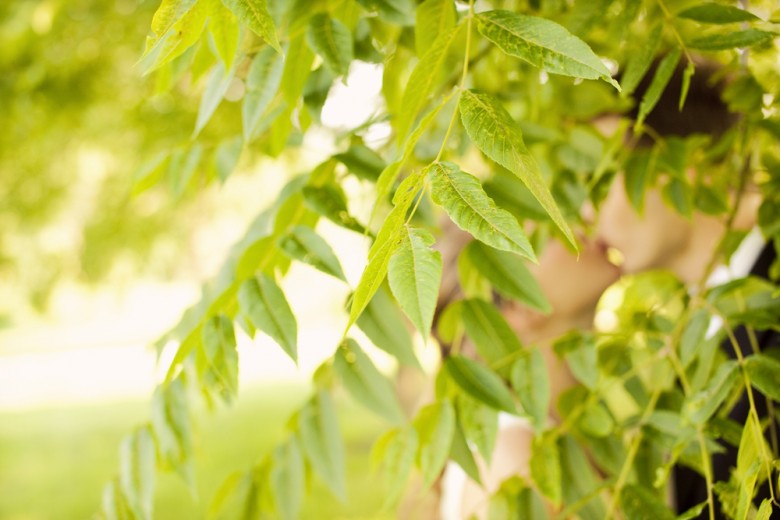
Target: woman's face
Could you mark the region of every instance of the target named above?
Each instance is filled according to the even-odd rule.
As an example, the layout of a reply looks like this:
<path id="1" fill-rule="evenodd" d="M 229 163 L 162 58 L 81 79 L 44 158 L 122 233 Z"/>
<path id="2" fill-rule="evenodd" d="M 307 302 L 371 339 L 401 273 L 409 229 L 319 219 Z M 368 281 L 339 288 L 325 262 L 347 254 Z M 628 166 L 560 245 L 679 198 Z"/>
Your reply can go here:
<path id="1" fill-rule="evenodd" d="M 621 253 L 622 259 L 621 270 L 626 273 L 633 273 L 647 269 L 670 268 L 677 257 L 685 250 L 691 231 L 691 222 L 680 215 L 666 205 L 657 189 L 651 189 L 646 192 L 643 216 L 638 214 L 626 196 L 621 176 L 612 184 L 609 194 L 601 205 L 597 226 L 597 239 L 608 248 L 613 248 Z"/>

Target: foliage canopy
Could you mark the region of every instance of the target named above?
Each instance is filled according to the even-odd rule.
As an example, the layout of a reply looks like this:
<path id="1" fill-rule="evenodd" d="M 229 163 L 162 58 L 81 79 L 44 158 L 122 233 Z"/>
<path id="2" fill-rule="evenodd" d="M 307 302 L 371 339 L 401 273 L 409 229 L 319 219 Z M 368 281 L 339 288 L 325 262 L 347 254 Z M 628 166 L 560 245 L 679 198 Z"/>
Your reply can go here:
<path id="1" fill-rule="evenodd" d="M 159 90 L 202 92 L 190 139 L 146 163 L 134 181 L 138 193 L 166 181 L 174 195 L 183 193 L 199 179 L 227 181 L 243 153 L 278 157 L 301 145 L 321 123 L 321 112 L 333 85 L 349 81 L 350 66 L 358 61 L 383 65 L 381 111 L 338 137 L 338 150 L 306 174 L 292 178 L 234 248 L 219 276 L 166 339 L 179 344 L 166 378 L 154 394 L 152 418 L 122 444 L 120 475 L 106 487 L 103 514 L 109 518 L 150 518 L 156 468 L 172 470 L 192 480 L 193 437 L 188 401 L 230 401 L 237 396 L 236 324 L 251 336 L 265 332 L 296 362 L 299 325 L 280 282 L 295 260 L 347 283 L 337 255 L 316 228 L 323 218 L 372 240 L 362 275 L 353 288 L 341 342 L 314 375 L 311 399 L 292 415 L 286 440 L 226 482 L 214 500 L 213 517 L 298 517 L 308 476 L 317 475 L 338 498 L 346 499 L 344 450 L 331 394 L 343 390 L 387 421 L 389 429 L 376 443 L 375 454 L 387 481 L 387 507 L 395 506 L 415 466 L 427 488 L 451 459 L 477 481 L 476 452 L 489 461 L 495 444 L 499 411 L 529 419 L 535 434 L 529 479 L 509 478 L 490 501 L 493 518 L 543 517 L 549 507 L 562 517 L 676 518 L 663 499 L 672 468 L 681 463 L 706 477 L 708 497 L 698 510 L 711 510 L 717 498 L 732 518 L 769 518 L 770 501 L 754 506 L 751 500 L 765 482 L 776 496 L 777 423 L 758 415 L 753 394 L 780 399 L 780 364 L 775 350 L 731 360 L 716 347 L 738 325 L 749 331 L 778 327 L 780 304 L 775 283 L 750 277 L 690 291 L 672 273 L 652 272 L 623 277 L 604 298 L 597 309 L 611 312 L 611 325 L 569 332 L 554 343 L 578 383 L 551 403 L 550 378 L 539 348 L 521 343 L 511 325 L 491 303 L 491 292 L 545 314 L 552 308 L 528 268 L 554 240 L 576 252 L 593 227 L 582 211 L 586 205 L 598 210 L 613 183 L 623 181 L 629 202 L 642 213 L 648 191 L 658 187 L 667 203 L 687 219 L 702 212 L 726 221 L 726 231 L 709 267 L 728 258 L 742 235 L 731 226 L 747 185 L 762 191 L 758 221 L 766 238 L 780 245 L 780 112 L 780 70 L 776 31 L 780 16 L 767 1 L 740 7 L 728 3 L 652 0 L 454 2 L 450 0 L 343 0 L 337 1 L 163 0 L 154 17 L 139 68 L 155 76 Z M 723 132 L 666 137 L 651 118 L 665 90 L 677 88 L 679 107 L 698 102 L 687 94 L 707 59 L 727 81 L 722 97 L 739 122 Z M 355 326 L 411 371 L 421 366 L 404 326 L 387 326 L 400 309 L 425 340 L 432 332 L 447 346 L 431 380 L 434 402 L 409 414 L 396 397 L 393 385 L 350 334 Z M 443 241 L 441 214 L 475 239 L 461 251 L 456 268 L 433 245 Z M 721 442 L 739 449 L 731 480 L 714 481 L 711 459 Z M 729 408 L 743 392 L 750 396 L 751 410 L 745 425 L 728 419 Z M 458 269 L 462 296 L 446 303 L 439 299 L 439 286 Z M 349 185 L 371 188 L 375 200 L 367 212 L 359 209 Z M 615 115 L 616 130 L 599 132 L 599 115 Z M 725 324 L 714 336 L 705 332 L 716 316 Z M 368 139 L 377 127 L 391 130 L 386 139 Z M 548 421 L 548 406 L 556 405 L 561 421 Z M 650 147 L 632 146 L 650 136 Z"/>

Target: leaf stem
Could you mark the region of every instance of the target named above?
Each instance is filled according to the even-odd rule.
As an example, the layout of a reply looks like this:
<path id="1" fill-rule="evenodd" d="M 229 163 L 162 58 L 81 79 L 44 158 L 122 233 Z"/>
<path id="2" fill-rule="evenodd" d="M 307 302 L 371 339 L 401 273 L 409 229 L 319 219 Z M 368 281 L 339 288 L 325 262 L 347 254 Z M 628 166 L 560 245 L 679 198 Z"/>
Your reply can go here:
<path id="1" fill-rule="evenodd" d="M 461 77 L 458 89 L 458 95 L 451 119 L 447 129 L 440 148 L 433 163 L 438 163 L 442 156 L 450 135 L 454 127 L 459 110 L 459 103 L 461 94 L 464 90 L 468 72 L 471 39 L 473 12 L 473 0 L 469 0 L 469 12 L 467 16 L 467 20 L 465 52 Z"/>

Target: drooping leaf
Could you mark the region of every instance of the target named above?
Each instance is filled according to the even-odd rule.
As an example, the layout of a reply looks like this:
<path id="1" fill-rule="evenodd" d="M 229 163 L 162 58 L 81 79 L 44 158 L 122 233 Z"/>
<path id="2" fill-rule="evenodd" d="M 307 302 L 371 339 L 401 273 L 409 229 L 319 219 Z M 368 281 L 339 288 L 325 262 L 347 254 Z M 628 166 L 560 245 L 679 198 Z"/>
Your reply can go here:
<path id="1" fill-rule="evenodd" d="M 594 495 L 594 491 L 603 485 L 600 477 L 593 468 L 582 446 L 570 435 L 564 435 L 558 442 L 563 480 L 565 484 L 562 488 L 562 495 L 564 503 L 573 504 L 590 496 L 590 500 L 576 512 L 581 520 L 602 520 L 606 515 L 606 509 L 602 497 L 598 495 Z"/>
<path id="2" fill-rule="evenodd" d="M 507 361 L 517 352 L 523 349 L 517 336 L 501 313 L 491 304 L 479 298 L 472 298 L 462 301 L 461 318 L 466 332 L 474 343 L 479 354 L 491 365 L 503 364 L 504 368 L 510 366 Z"/>
<path id="3" fill-rule="evenodd" d="M 401 232 L 402 236 L 401 244 L 390 260 L 388 267 L 388 281 L 392 291 L 405 313 L 420 332 L 423 338 L 427 338 L 430 331 L 442 276 L 442 264 L 441 253 L 430 248 L 435 240 L 432 234 L 422 229 L 404 226 Z"/>
<path id="4" fill-rule="evenodd" d="M 467 440 L 474 444 L 485 461 L 490 462 L 493 452 L 498 432 L 498 412 L 492 408 L 465 394 L 457 396 L 456 404 L 457 418 Z"/>
<path id="5" fill-rule="evenodd" d="M 449 454 L 455 430 L 455 412 L 449 400 L 443 400 L 427 406 L 421 409 L 414 420 L 414 424 L 419 442 L 418 447 L 417 460 L 423 479 L 422 485 L 425 490 L 433 483 L 442 470 Z"/>
<path id="6" fill-rule="evenodd" d="M 180 376 L 156 388 L 152 399 L 151 412 L 151 424 L 163 468 L 174 468 L 189 484 L 193 486 L 190 464 L 192 452 L 192 436 L 188 402 L 185 385 Z"/>
<path id="7" fill-rule="evenodd" d="M 308 264 L 323 272 L 341 280 L 346 281 L 340 262 L 327 242 L 312 229 L 306 226 L 296 226 L 287 234 L 281 237 L 278 243 L 281 250 L 294 259 Z"/>
<path id="8" fill-rule="evenodd" d="M 749 356 L 745 360 L 744 367 L 752 385 L 766 396 L 775 401 L 780 401 L 780 361 L 772 357 L 762 354 L 757 354 Z"/>
<path id="9" fill-rule="evenodd" d="M 619 86 L 612 78 L 604 63 L 597 57 L 586 43 L 570 33 L 562 26 L 550 20 L 503 10 L 494 10 L 477 14 L 478 28 L 481 34 L 496 45 L 507 54 L 521 59 L 547 72 L 586 79 L 602 79 L 620 90 Z"/>
<path id="10" fill-rule="evenodd" d="M 530 416 L 535 429 L 538 433 L 544 428 L 548 414 L 551 390 L 548 371 L 543 357 L 538 347 L 527 351 L 523 351 L 518 357 L 512 366 L 511 375 L 511 382 L 514 389 L 526 414 Z"/>
<path id="11" fill-rule="evenodd" d="M 258 277 L 242 282 L 238 292 L 238 301 L 242 310 L 249 319 L 253 326 L 267 334 L 297 363 L 297 322 L 282 290 L 271 277 L 262 272 Z"/>
<path id="12" fill-rule="evenodd" d="M 402 315 L 397 306 L 386 290 L 380 289 L 375 294 L 361 315 L 356 322 L 357 326 L 361 329 L 376 346 L 393 356 L 402 364 L 420 369 L 420 365 L 415 354 L 411 336 Z"/>
<path id="13" fill-rule="evenodd" d="M 679 18 L 688 19 L 703 23 L 714 24 L 725 24 L 739 22 L 745 22 L 758 21 L 761 19 L 750 12 L 733 6 L 720 4 L 712 2 L 708 2 L 685 9 L 676 15 Z"/>
<path id="14" fill-rule="evenodd" d="M 241 155 L 243 144 L 242 139 L 238 136 L 221 142 L 216 149 L 214 153 L 214 167 L 218 178 L 224 183 L 233 172 L 238 165 Z"/>
<path id="15" fill-rule="evenodd" d="M 517 413 L 514 401 L 511 394 L 499 376 L 488 368 L 478 362 L 462 356 L 451 356 L 445 361 L 445 366 L 452 379 L 468 394 L 493 408 L 513 414 Z"/>
<path id="16" fill-rule="evenodd" d="M 754 519 L 755 520 L 770 520 L 774 507 L 772 500 L 769 498 L 767 498 L 762 501 Z"/>
<path id="17" fill-rule="evenodd" d="M 661 42 L 661 38 L 663 30 L 663 23 L 657 23 L 651 30 L 649 36 L 640 43 L 635 51 L 630 54 L 624 73 L 621 78 L 622 96 L 628 96 L 632 94 L 649 69 L 656 55 Z"/>
<path id="18" fill-rule="evenodd" d="M 372 411 L 395 423 L 402 422 L 403 414 L 391 383 L 381 374 L 368 357 L 354 340 L 348 339 L 338 348 L 334 362 L 334 369 L 352 397 Z"/>
<path id="19" fill-rule="evenodd" d="M 399 187 L 394 198 L 394 208 L 387 217 L 374 242 L 368 254 L 369 261 L 363 273 L 353 296 L 347 328 L 351 326 L 363 311 L 382 283 L 387 273 L 390 259 L 402 242 L 402 235 L 407 213 L 424 180 L 424 172 L 419 171 L 412 174 L 403 181 Z"/>
<path id="20" fill-rule="evenodd" d="M 562 485 L 563 487 L 560 455 L 555 435 L 547 433 L 535 439 L 533 444 L 530 463 L 530 469 L 531 477 L 535 483 L 540 492 L 552 502 L 556 506 L 560 504 L 562 499 Z"/>
<path id="21" fill-rule="evenodd" d="M 209 6 L 208 30 L 211 34 L 218 54 L 226 70 L 231 70 L 238 48 L 239 32 L 239 24 L 234 14 L 224 6 L 221 0 L 208 0 Z"/>
<path id="22" fill-rule="evenodd" d="M 477 239 L 497 249 L 515 252 L 535 262 L 536 258 L 525 234 L 515 218 L 505 210 L 496 207 L 495 203 L 486 195 L 478 179 L 472 175 L 462 171 L 457 165 L 449 162 L 433 163 L 425 170 L 432 182 L 432 200 L 444 209 L 456 225 L 470 233 Z"/>
<path id="23" fill-rule="evenodd" d="M 712 51 L 751 47 L 755 45 L 767 42 L 775 38 L 777 33 L 750 28 L 723 34 L 716 34 L 694 38 L 687 43 L 690 48 Z"/>
<path id="24" fill-rule="evenodd" d="M 119 481 L 122 493 L 126 499 L 129 507 L 132 511 L 135 518 L 143 520 L 151 520 L 154 493 L 156 466 L 156 451 L 154 439 L 149 427 L 143 426 L 123 440 L 120 449 Z"/>
<path id="25" fill-rule="evenodd" d="M 262 117 L 265 113 L 278 89 L 282 79 L 282 73 L 284 69 L 284 59 L 269 46 L 260 50 L 253 59 L 246 77 L 246 91 L 242 104 L 242 117 L 243 135 L 246 142 L 250 141 Z"/>
<path id="26" fill-rule="evenodd" d="M 347 200 L 344 192 L 340 186 L 333 182 L 328 182 L 318 186 L 309 185 L 303 188 L 303 195 L 308 206 L 313 210 L 340 226 L 358 233 L 362 234 L 366 232 L 364 226 L 357 221 L 349 212 L 347 204 Z"/>
<path id="27" fill-rule="evenodd" d="M 284 66 L 281 83 L 281 91 L 285 100 L 289 106 L 296 106 L 304 90 L 308 78 L 310 74 L 315 55 L 309 48 L 305 40 L 305 34 L 300 35 L 291 39 L 285 55 Z"/>
<path id="28" fill-rule="evenodd" d="M 637 118 L 637 126 L 641 126 L 643 122 L 658 102 L 673 74 L 681 55 L 681 50 L 676 47 L 664 57 L 658 66 L 648 89 L 644 94 L 639 108 L 639 112 Z"/>
<path id="29" fill-rule="evenodd" d="M 133 518 L 135 514 L 131 509 L 122 491 L 118 478 L 116 478 L 105 485 L 101 498 L 101 514 L 108 520 L 124 520 Z"/>
<path id="30" fill-rule="evenodd" d="M 683 72 L 683 76 L 680 95 L 678 103 L 678 111 L 682 111 L 685 104 L 690 87 L 691 79 L 695 71 L 695 66 L 693 62 L 689 61 L 685 68 Z"/>
<path id="31" fill-rule="evenodd" d="M 482 485 L 482 481 L 480 476 L 479 469 L 476 463 L 474 456 L 463 431 L 462 426 L 459 421 L 456 421 L 449 458 L 458 464 L 471 479 L 478 484 Z"/>
<path id="32" fill-rule="evenodd" d="M 346 166 L 350 173 L 361 179 L 376 182 L 376 181 L 386 166 L 384 161 L 378 153 L 365 145 L 359 144 L 352 144 L 346 152 L 332 156 Z"/>
<path id="33" fill-rule="evenodd" d="M 485 245 L 478 241 L 474 241 L 468 245 L 465 251 L 470 256 L 471 261 L 483 276 L 488 279 L 496 290 L 505 297 L 517 299 L 532 308 L 547 313 L 551 311 L 551 307 L 535 278 L 525 266 L 521 258 L 513 254 L 498 250 Z"/>
<path id="34" fill-rule="evenodd" d="M 303 458 L 297 440 L 293 437 L 273 451 L 270 484 L 279 517 L 284 520 L 297 520 L 303 498 L 304 484 L 304 467 Z"/>
<path id="35" fill-rule="evenodd" d="M 464 24 L 460 23 L 448 31 L 439 35 L 414 68 L 410 76 L 403 94 L 401 104 L 402 110 L 399 114 L 395 114 L 396 120 L 395 126 L 398 144 L 404 142 L 412 125 L 433 91 L 439 77 L 450 47 L 462 30 Z"/>
<path id="36" fill-rule="evenodd" d="M 329 392 L 321 390 L 300 410 L 298 417 L 298 432 L 303 450 L 312 467 L 320 476 L 322 480 L 339 499 L 346 500 L 346 484 L 345 449 L 341 434 L 339 430 L 335 407 Z"/>
<path id="37" fill-rule="evenodd" d="M 702 390 L 690 396 L 687 401 L 685 410 L 687 416 L 693 424 L 702 424 L 710 418 L 729 394 L 738 376 L 738 365 L 736 361 L 726 361 L 720 365 L 717 371 L 712 377 L 708 385 Z"/>
<path id="38" fill-rule="evenodd" d="M 512 172 L 524 183 L 558 227 L 572 246 L 577 249 L 576 241 L 568 225 L 563 217 L 544 180 L 537 164 L 526 148 L 520 127 L 498 101 L 490 95 L 470 90 L 462 93 L 460 98 L 459 107 L 463 124 L 472 142 L 489 157 Z"/>
<path id="39" fill-rule="evenodd" d="M 452 28 L 456 22 L 456 13 L 454 4 L 452 0 L 426 0 L 418 6 L 416 10 L 415 37 L 415 46 L 417 55 L 421 57 L 431 47 L 437 36 L 446 32 Z"/>
<path id="40" fill-rule="evenodd" d="M 323 59 L 324 63 L 337 75 L 346 75 L 353 58 L 353 46 L 352 35 L 348 27 L 338 20 L 331 18 L 326 13 L 319 13 L 311 17 L 306 35 L 310 48 Z"/>
<path id="41" fill-rule="evenodd" d="M 242 24 L 246 25 L 255 33 L 278 52 L 282 53 L 276 33 L 276 28 L 273 20 L 268 11 L 266 0 L 222 0 L 225 6 L 233 12 Z"/>
<path id="42" fill-rule="evenodd" d="M 209 121 L 221 102 L 233 78 L 234 69 L 226 70 L 224 64 L 220 62 L 214 68 L 208 80 L 205 91 L 202 96 L 193 136 L 197 136 Z"/>
<path id="43" fill-rule="evenodd" d="M 211 385 L 215 386 L 224 398 L 229 401 L 237 396 L 238 386 L 238 355 L 236 349 L 236 340 L 232 322 L 224 314 L 210 318 L 204 325 L 202 333 L 202 342 L 204 349 L 203 375 Z"/>
<path id="44" fill-rule="evenodd" d="M 389 430 L 378 439 L 373 448 L 371 457 L 375 465 L 381 465 L 387 482 L 385 493 L 384 508 L 388 508 L 396 503 L 404 490 L 406 481 L 414 465 L 418 446 L 418 439 L 416 430 L 411 424 L 400 428 Z"/>

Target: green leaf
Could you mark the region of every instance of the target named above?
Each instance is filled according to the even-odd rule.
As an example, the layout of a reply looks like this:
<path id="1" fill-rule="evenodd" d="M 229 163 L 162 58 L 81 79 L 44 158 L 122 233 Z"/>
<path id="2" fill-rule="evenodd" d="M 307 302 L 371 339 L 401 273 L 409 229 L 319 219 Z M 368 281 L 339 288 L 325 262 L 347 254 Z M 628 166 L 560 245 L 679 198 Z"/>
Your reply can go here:
<path id="1" fill-rule="evenodd" d="M 460 98 L 459 107 L 463 124 L 472 142 L 489 157 L 515 174 L 527 187 L 549 215 L 573 247 L 577 249 L 576 241 L 558 206 L 552 196 L 535 161 L 526 148 L 520 127 L 509 114 L 499 101 L 490 95 L 469 90 L 462 93 Z"/>
<path id="2" fill-rule="evenodd" d="M 380 289 L 375 294 L 366 308 L 356 322 L 357 325 L 376 346 L 395 357 L 402 364 L 417 368 L 421 368 L 415 354 L 411 336 L 408 330 L 408 326 L 397 306 L 386 290 Z"/>
<path id="3" fill-rule="evenodd" d="M 340 262 L 327 242 L 308 226 L 296 226 L 287 234 L 281 237 L 278 243 L 281 250 L 291 258 L 310 265 L 323 272 L 341 280 L 346 281 Z"/>
<path id="4" fill-rule="evenodd" d="M 202 96 L 199 108 L 193 137 L 197 136 L 211 118 L 222 100 L 233 78 L 234 69 L 226 70 L 224 64 L 220 62 L 214 68 L 208 80 L 205 91 Z"/>
<path id="5" fill-rule="evenodd" d="M 321 390 L 300 410 L 298 417 L 298 433 L 303 450 L 312 467 L 320 476 L 322 480 L 339 499 L 346 500 L 346 484 L 345 449 L 341 434 L 339 430 L 335 407 L 329 392 Z"/>
<path id="6" fill-rule="evenodd" d="M 540 492 L 552 502 L 556 506 L 560 505 L 562 498 L 562 475 L 560 455 L 556 440 L 556 435 L 552 434 L 543 434 L 542 436 L 535 439 L 532 450 L 530 464 L 530 473 L 532 478 Z"/>
<path id="7" fill-rule="evenodd" d="M 771 499 L 766 497 L 761 503 L 754 520 L 770 520 L 774 507 Z"/>
<path id="8" fill-rule="evenodd" d="M 202 329 L 202 341 L 205 357 L 204 369 L 209 383 L 215 385 L 227 402 L 237 395 L 238 387 L 238 354 L 236 348 L 236 340 L 232 322 L 226 316 L 220 315 L 208 319 Z"/>
<path id="9" fill-rule="evenodd" d="M 509 325 L 503 315 L 491 304 L 479 298 L 473 298 L 462 301 L 461 318 L 467 334 L 475 344 L 478 353 L 490 364 L 502 364 L 506 365 L 506 361 L 523 348 L 514 331 Z"/>
<path id="10" fill-rule="evenodd" d="M 448 31 L 439 35 L 430 48 L 415 66 L 407 82 L 407 86 L 403 94 L 401 103 L 402 111 L 398 114 L 394 114 L 397 139 L 398 145 L 404 141 L 417 116 L 423 108 L 438 82 L 449 48 L 458 36 L 465 24 L 460 23 Z"/>
<path id="11" fill-rule="evenodd" d="M 728 396 L 739 374 L 738 365 L 736 361 L 726 361 L 721 364 L 716 372 L 712 377 L 708 385 L 703 390 L 692 395 L 687 400 L 685 408 L 686 415 L 693 424 L 702 424 L 708 420 L 715 412 L 720 405 Z"/>
<path id="12" fill-rule="evenodd" d="M 165 33 L 177 22 L 196 4 L 198 0 L 163 0 L 155 13 L 152 20 L 151 27 L 154 33 L 159 36 Z"/>
<path id="13" fill-rule="evenodd" d="M 270 484 L 279 517 L 284 520 L 294 520 L 298 518 L 303 497 L 304 485 L 304 465 L 302 455 L 296 439 L 293 437 L 275 449 L 272 458 L 272 467 L 270 477 Z"/>
<path id="14" fill-rule="evenodd" d="M 460 421 L 456 422 L 449 458 L 458 464 L 471 479 L 482 486 L 479 470 L 462 428 Z"/>
<path id="15" fill-rule="evenodd" d="M 612 79 L 609 71 L 603 63 L 593 52 L 587 44 L 567 31 L 564 27 L 550 20 L 503 10 L 495 10 L 477 14 L 477 19 L 479 32 L 507 54 L 521 59 L 547 72 L 586 79 L 602 79 L 620 90 L 619 85 Z"/>
<path id="16" fill-rule="evenodd" d="M 239 40 L 239 25 L 237 20 L 233 13 L 224 6 L 220 0 L 208 0 L 209 8 L 209 15 L 207 27 L 212 36 L 217 52 L 226 70 L 231 70 L 238 46 Z"/>
<path id="17" fill-rule="evenodd" d="M 545 427 L 551 395 L 551 390 L 549 376 L 543 355 L 537 347 L 528 351 L 522 351 L 514 363 L 511 372 L 511 382 L 525 413 L 531 417 L 535 429 L 538 433 Z"/>
<path id="18" fill-rule="evenodd" d="M 379 18 L 393 24 L 398 24 L 404 26 L 412 25 L 414 21 L 414 9 L 411 0 L 358 0 L 358 3 L 371 12 L 376 12 L 379 16 Z"/>
<path id="19" fill-rule="evenodd" d="M 679 18 L 688 19 L 703 23 L 714 24 L 725 24 L 739 22 L 745 22 L 758 21 L 761 19 L 749 12 L 733 6 L 708 2 L 685 9 L 676 15 Z"/>
<path id="20" fill-rule="evenodd" d="M 432 180 L 432 197 L 434 202 L 443 208 L 458 227 L 470 233 L 477 239 L 497 249 L 515 252 L 535 262 L 536 258 L 525 234 L 515 218 L 505 210 L 496 207 L 495 203 L 486 195 L 478 179 L 471 174 L 461 171 L 457 165 L 449 162 L 432 163 L 425 171 Z"/>
<path id="21" fill-rule="evenodd" d="M 159 68 L 180 56 L 199 40 L 205 26 L 207 18 L 207 7 L 205 2 L 197 2 L 193 4 L 187 0 L 178 4 L 181 8 L 174 7 L 175 14 L 161 23 L 158 28 L 162 32 L 156 32 L 157 37 L 147 38 L 146 49 L 139 63 L 145 75 Z M 162 30 L 167 24 L 167 29 Z M 155 24 L 153 20 L 153 28 Z"/>
<path id="22" fill-rule="evenodd" d="M 752 385 L 762 393 L 774 401 L 780 401 L 780 362 L 776 359 L 763 354 L 754 354 L 745 359 L 744 367 Z"/>
<path id="23" fill-rule="evenodd" d="M 467 395 L 461 394 L 456 397 L 456 405 L 458 421 L 463 430 L 463 433 L 470 443 L 474 444 L 485 461 L 490 462 L 492 457 L 498 432 L 498 412 Z"/>
<path id="24" fill-rule="evenodd" d="M 562 488 L 564 504 L 574 504 L 581 500 L 587 500 L 586 504 L 578 510 L 577 516 L 582 520 L 602 520 L 606 515 L 606 508 L 601 496 L 593 493 L 604 484 L 600 477 L 593 468 L 593 464 L 588 458 L 582 446 L 570 435 L 564 435 L 558 441 L 563 482 L 567 483 Z"/>
<path id="25" fill-rule="evenodd" d="M 151 411 L 151 424 L 163 468 L 174 468 L 191 486 L 193 485 L 190 464 L 192 453 L 192 441 L 191 424 L 189 416 L 187 392 L 185 385 L 181 378 L 177 377 L 171 381 L 157 387 L 152 398 Z"/>
<path id="26" fill-rule="evenodd" d="M 134 518 L 134 512 L 131 510 L 126 498 L 121 490 L 121 486 L 118 478 L 108 483 L 104 488 L 101 499 L 101 513 L 106 520 L 125 520 Z"/>
<path id="27" fill-rule="evenodd" d="M 281 83 L 281 91 L 285 101 L 291 106 L 297 106 L 299 99 L 303 93 L 315 56 L 306 43 L 304 35 L 299 36 L 291 39 L 285 56 L 283 73 Z"/>
<path id="28" fill-rule="evenodd" d="M 284 62 L 281 56 L 269 46 L 260 50 L 253 59 L 246 77 L 246 91 L 242 104 L 242 123 L 244 140 L 249 142 L 253 136 L 262 117 L 266 112 L 280 85 L 284 68 Z"/>
<path id="29" fill-rule="evenodd" d="M 282 53 L 276 34 L 276 27 L 268 11 L 266 0 L 222 0 L 225 6 L 229 8 L 236 16 L 242 24 L 246 25 L 255 33 L 278 52 Z"/>
<path id="30" fill-rule="evenodd" d="M 127 503 L 136 518 L 144 520 L 151 520 L 154 494 L 156 467 L 156 449 L 153 437 L 149 427 L 142 427 L 124 439 L 120 447 L 120 458 L 119 481 L 123 495 L 127 499 Z"/>
<path id="31" fill-rule="evenodd" d="M 337 350 L 334 362 L 334 369 L 353 398 L 374 412 L 394 423 L 400 423 L 403 419 L 403 414 L 392 385 L 378 370 L 354 340 L 348 338 Z"/>
<path id="32" fill-rule="evenodd" d="M 644 95 L 640 104 L 636 125 L 640 127 L 647 116 L 653 109 L 658 102 L 673 74 L 681 55 L 681 50 L 676 47 L 663 58 L 655 72 L 651 83 Z"/>
<path id="33" fill-rule="evenodd" d="M 360 179 L 375 182 L 386 167 L 385 162 L 379 154 L 367 146 L 360 144 L 352 144 L 346 152 L 332 156 L 346 166 L 350 173 L 351 173 Z"/>
<path id="34" fill-rule="evenodd" d="M 405 313 L 420 332 L 423 338 L 427 338 L 430 331 L 442 276 L 442 264 L 441 253 L 430 248 L 436 240 L 428 231 L 412 228 L 407 225 L 401 229 L 402 240 L 401 244 L 389 261 L 388 270 L 388 279 L 391 290 Z"/>
<path id="35" fill-rule="evenodd" d="M 649 69 L 656 55 L 660 45 L 663 29 L 663 23 L 657 23 L 652 28 L 647 38 L 640 41 L 638 47 L 631 53 L 626 66 L 625 71 L 621 79 L 622 90 L 621 95 L 624 97 L 629 96 L 636 88 Z"/>
<path id="36" fill-rule="evenodd" d="M 445 366 L 452 379 L 468 394 L 493 408 L 513 414 L 517 413 L 516 407 L 511 394 L 499 376 L 488 368 L 477 362 L 462 356 L 451 356 L 445 361 Z"/>
<path id="37" fill-rule="evenodd" d="M 249 319 L 253 326 L 267 334 L 297 363 L 297 322 L 283 292 L 273 279 L 263 272 L 259 277 L 245 281 L 241 285 L 238 292 L 238 301 L 242 310 Z"/>
<path id="38" fill-rule="evenodd" d="M 375 464 L 381 464 L 387 483 L 385 494 L 384 508 L 388 508 L 396 503 L 405 489 L 406 480 L 414 465 L 418 444 L 417 432 L 410 424 L 401 428 L 389 430 L 378 439 L 373 448 L 371 457 Z"/>
<path id="39" fill-rule="evenodd" d="M 332 182 L 328 182 L 318 186 L 305 186 L 303 189 L 303 196 L 308 206 L 313 210 L 340 226 L 364 235 L 366 231 L 363 225 L 350 215 L 347 204 L 347 200 L 343 190 L 340 186 Z"/>
<path id="40" fill-rule="evenodd" d="M 674 520 L 675 516 L 663 503 L 657 495 L 651 491 L 641 486 L 633 484 L 628 484 L 623 489 L 620 496 L 620 502 L 627 518 L 634 520 Z"/>
<path id="41" fill-rule="evenodd" d="M 767 42 L 775 38 L 777 33 L 752 28 L 723 34 L 713 34 L 692 39 L 687 44 L 690 48 L 713 51 L 720 50 L 726 50 L 736 48 L 744 48 Z"/>
<path id="42" fill-rule="evenodd" d="M 427 490 L 441 472 L 447 460 L 455 431 L 455 412 L 449 400 L 444 400 L 424 407 L 419 411 L 414 421 L 414 426 L 417 432 L 419 442 L 417 457 L 418 465 L 422 474 L 422 487 Z"/>
<path id="43" fill-rule="evenodd" d="M 416 10 L 415 37 L 415 45 L 417 56 L 423 56 L 428 49 L 432 46 L 437 36 L 446 32 L 452 28 L 456 22 L 456 12 L 454 4 L 452 0 L 426 0 L 418 6 Z"/>
<path id="44" fill-rule="evenodd" d="M 217 147 L 214 153 L 214 165 L 217 177 L 224 183 L 233 172 L 237 166 L 241 156 L 243 145 L 242 139 L 238 136 L 233 138 L 222 141 Z"/>
<path id="45" fill-rule="evenodd" d="M 683 72 L 683 76 L 680 95 L 678 103 L 678 111 L 682 111 L 686 101 L 690 87 L 691 79 L 695 71 L 695 66 L 693 62 L 689 61 L 685 68 Z"/>
<path id="46" fill-rule="evenodd" d="M 488 279 L 495 289 L 506 298 L 516 299 L 535 309 L 548 314 L 552 309 L 536 280 L 524 264 L 521 258 L 513 254 L 498 250 L 478 242 L 474 241 L 467 246 L 465 250 L 471 261 L 483 276 Z"/>
<path id="47" fill-rule="evenodd" d="M 387 273 L 390 260 L 392 256 L 401 244 L 403 230 L 407 213 L 415 197 L 422 186 L 424 178 L 424 172 L 418 171 L 406 178 L 399 187 L 394 198 L 394 208 L 387 217 L 374 242 L 368 254 L 368 264 L 364 270 L 353 297 L 347 329 L 353 324 L 363 311 L 382 283 Z"/>
<path id="48" fill-rule="evenodd" d="M 323 13 L 319 13 L 311 17 L 306 35 L 307 42 L 312 50 L 321 57 L 326 65 L 337 75 L 347 75 L 349 66 L 353 59 L 353 47 L 352 34 L 347 26 Z"/>

